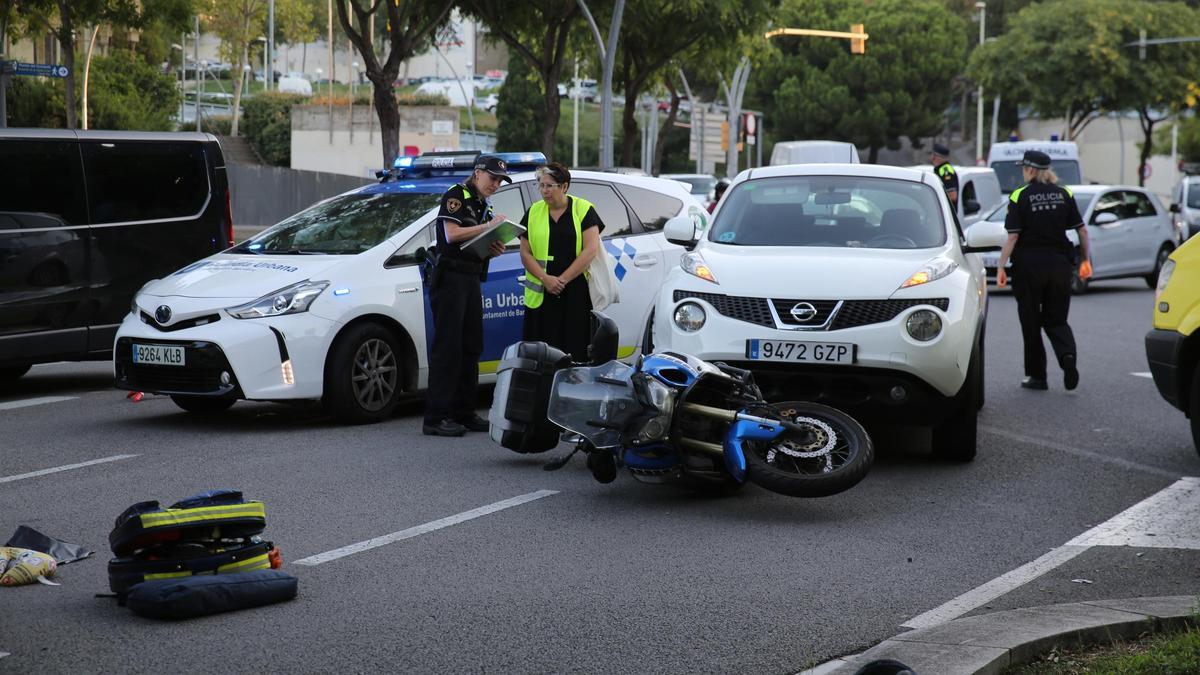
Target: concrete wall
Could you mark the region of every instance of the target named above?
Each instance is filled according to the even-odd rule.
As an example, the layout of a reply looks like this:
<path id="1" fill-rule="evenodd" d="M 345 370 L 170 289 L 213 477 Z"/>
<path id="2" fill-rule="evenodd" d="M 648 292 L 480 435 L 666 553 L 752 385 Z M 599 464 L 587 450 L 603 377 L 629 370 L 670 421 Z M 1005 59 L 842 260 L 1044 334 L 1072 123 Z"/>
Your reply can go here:
<path id="1" fill-rule="evenodd" d="M 1092 183 L 1136 185 L 1139 159 L 1139 144 L 1144 140 L 1136 114 L 1118 116 L 1114 115 L 1093 120 L 1076 138 L 1085 180 Z M 1171 190 L 1182 174 L 1170 155 L 1171 147 L 1157 147 L 1149 162 L 1151 173 L 1145 183 L 1146 187 L 1168 203 Z M 1022 121 L 1020 128 L 1021 137 L 1026 140 L 1049 139 L 1052 133 L 1063 139 L 1064 120 L 1032 120 Z M 1155 128 L 1170 128 L 1170 123 L 1161 123 Z"/>
<path id="2" fill-rule="evenodd" d="M 336 174 L 294 170 L 280 167 L 234 164 L 227 164 L 226 169 L 229 183 L 233 220 L 236 228 L 254 228 L 272 225 L 326 198 L 366 184 L 368 180 Z"/>
<path id="3" fill-rule="evenodd" d="M 329 107 L 325 106 L 294 106 L 292 112 L 291 166 L 295 169 L 335 173 L 362 178 L 373 178 L 375 171 L 383 168 L 382 146 L 377 120 L 368 106 L 354 106 L 352 126 L 350 106 L 335 106 L 332 117 L 333 134 L 331 140 Z M 459 149 L 459 113 L 456 108 L 436 106 L 401 107 L 400 148 L 415 146 L 422 152 Z"/>

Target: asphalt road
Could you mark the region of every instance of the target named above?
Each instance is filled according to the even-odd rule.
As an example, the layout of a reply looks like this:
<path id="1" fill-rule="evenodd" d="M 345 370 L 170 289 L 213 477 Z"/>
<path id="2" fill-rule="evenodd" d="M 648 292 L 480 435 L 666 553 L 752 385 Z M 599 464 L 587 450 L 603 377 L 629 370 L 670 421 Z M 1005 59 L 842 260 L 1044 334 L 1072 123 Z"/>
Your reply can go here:
<path id="1" fill-rule="evenodd" d="M 578 459 L 557 473 L 540 470 L 548 456 L 519 456 L 493 445 L 483 433 L 448 440 L 421 436 L 419 408 L 411 405 L 387 423 L 363 427 L 337 427 L 316 408 L 242 402 L 216 418 L 193 417 L 158 396 L 134 404 L 111 386 L 110 366 L 103 363 L 42 365 L 0 395 L 0 538 L 21 524 L 97 550 L 94 558 L 60 568 L 61 587 L 0 588 L 0 655 L 0 672 L 358 671 L 463 672 L 794 672 L 902 633 L 904 623 L 1034 560 L 1187 476 L 1200 475 L 1184 416 L 1161 400 L 1146 372 L 1142 338 L 1151 325 L 1152 292 L 1140 281 L 1099 283 L 1073 303 L 1071 319 L 1080 345 L 1081 388 L 1067 393 L 1053 370 L 1048 393 L 1021 390 L 1020 338 L 1012 296 L 993 294 L 987 337 L 987 387 L 978 458 L 967 466 L 941 463 L 928 457 L 926 434 L 901 428 L 878 431 L 879 458 L 869 477 L 849 492 L 819 500 L 788 499 L 751 486 L 731 498 L 706 498 L 621 477 L 610 486 L 595 484 Z M 143 620 L 106 597 L 107 536 L 115 517 L 136 500 L 172 501 L 217 486 L 235 488 L 267 503 L 268 538 L 283 550 L 286 570 L 300 578 L 300 598 L 283 605 L 177 623 Z M 1084 599 L 1200 593 L 1200 555 L 1186 548 L 1096 547 L 968 612 Z M 555 493 L 483 516 L 308 567 L 294 561 L 542 490 Z M 119 455 L 137 456 L 16 480 L 7 477 Z M 19 407 L 14 404 L 50 396 L 66 399 Z"/>

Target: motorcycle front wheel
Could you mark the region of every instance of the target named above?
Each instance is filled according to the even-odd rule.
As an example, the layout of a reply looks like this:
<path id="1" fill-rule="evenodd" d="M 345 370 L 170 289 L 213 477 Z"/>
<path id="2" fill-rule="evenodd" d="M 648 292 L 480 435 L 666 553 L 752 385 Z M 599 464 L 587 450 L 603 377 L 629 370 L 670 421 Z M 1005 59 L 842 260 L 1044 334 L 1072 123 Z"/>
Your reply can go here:
<path id="1" fill-rule="evenodd" d="M 751 441 L 744 443 L 743 450 L 747 463 L 747 476 L 750 481 L 768 490 L 788 496 L 809 498 L 829 496 L 850 489 L 865 477 L 873 462 L 874 453 L 872 441 L 862 426 L 849 415 L 833 408 L 819 404 L 803 402 L 784 402 L 770 405 L 778 418 L 799 426 L 802 430 L 788 429 L 773 441 Z"/>

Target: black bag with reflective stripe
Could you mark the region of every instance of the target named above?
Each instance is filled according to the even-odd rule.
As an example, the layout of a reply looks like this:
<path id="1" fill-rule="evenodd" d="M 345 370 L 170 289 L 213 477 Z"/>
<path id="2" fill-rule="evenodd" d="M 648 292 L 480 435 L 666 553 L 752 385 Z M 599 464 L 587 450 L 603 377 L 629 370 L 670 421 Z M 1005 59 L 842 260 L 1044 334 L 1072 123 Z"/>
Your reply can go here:
<path id="1" fill-rule="evenodd" d="M 163 579 L 176 579 L 199 575 L 228 574 L 271 569 L 270 552 L 273 548 L 272 542 L 255 541 L 245 545 L 218 545 L 184 544 L 162 546 L 140 552 L 136 556 L 115 558 L 109 561 L 108 570 L 110 589 L 119 596 L 125 595 L 133 586 L 144 582 Z"/>
<path id="2" fill-rule="evenodd" d="M 116 556 L 128 556 L 144 548 L 170 543 L 245 538 L 261 533 L 266 525 L 264 506 L 260 501 L 245 501 L 241 492 L 232 490 L 212 490 L 180 501 L 165 509 L 156 501 L 139 502 L 130 507 L 117 518 L 114 528 L 109 535 L 110 547 Z"/>

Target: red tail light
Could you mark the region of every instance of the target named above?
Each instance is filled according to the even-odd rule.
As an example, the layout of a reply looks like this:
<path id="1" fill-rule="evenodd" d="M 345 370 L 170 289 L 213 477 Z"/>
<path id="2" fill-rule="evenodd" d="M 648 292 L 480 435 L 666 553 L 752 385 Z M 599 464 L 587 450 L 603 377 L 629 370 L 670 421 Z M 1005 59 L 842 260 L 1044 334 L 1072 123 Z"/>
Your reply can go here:
<path id="1" fill-rule="evenodd" d="M 234 226 L 231 208 L 231 199 L 229 190 L 227 189 L 225 193 L 225 212 L 227 227 L 227 234 L 228 246 L 234 245 L 235 241 Z"/>

